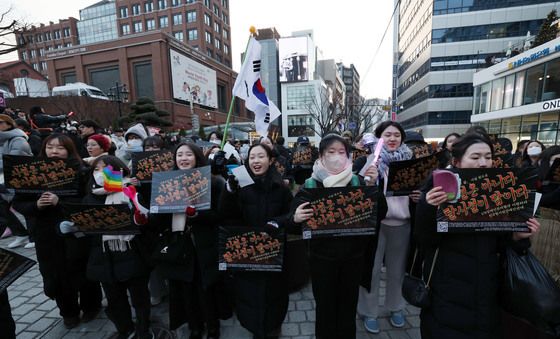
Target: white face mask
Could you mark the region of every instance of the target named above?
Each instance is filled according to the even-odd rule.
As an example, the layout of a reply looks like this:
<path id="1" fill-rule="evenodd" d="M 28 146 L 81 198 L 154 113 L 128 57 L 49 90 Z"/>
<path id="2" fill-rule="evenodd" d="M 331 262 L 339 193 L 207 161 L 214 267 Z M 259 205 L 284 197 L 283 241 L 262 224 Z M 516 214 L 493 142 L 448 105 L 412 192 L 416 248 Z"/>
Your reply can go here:
<path id="1" fill-rule="evenodd" d="M 211 139 L 210 142 L 216 144 L 220 145 L 221 143 L 222 142 L 218 139 Z"/>
<path id="2" fill-rule="evenodd" d="M 129 146 L 133 148 L 140 147 L 142 146 L 142 140 L 136 139 L 132 139 L 127 142 Z"/>
<path id="3" fill-rule="evenodd" d="M 95 182 L 98 186 L 104 186 L 104 176 L 102 172 L 98 171 L 94 171 L 93 175 Z"/>
<path id="4" fill-rule="evenodd" d="M 344 155 L 336 154 L 338 155 L 325 155 L 322 160 L 325 166 L 329 172 L 335 173 L 337 174 L 342 172 L 345 168 L 348 161 L 348 158 Z"/>
<path id="5" fill-rule="evenodd" d="M 536 147 L 532 147 L 527 149 L 527 154 L 530 156 L 537 156 L 541 154 L 542 152 L 542 148 L 537 146 Z"/>

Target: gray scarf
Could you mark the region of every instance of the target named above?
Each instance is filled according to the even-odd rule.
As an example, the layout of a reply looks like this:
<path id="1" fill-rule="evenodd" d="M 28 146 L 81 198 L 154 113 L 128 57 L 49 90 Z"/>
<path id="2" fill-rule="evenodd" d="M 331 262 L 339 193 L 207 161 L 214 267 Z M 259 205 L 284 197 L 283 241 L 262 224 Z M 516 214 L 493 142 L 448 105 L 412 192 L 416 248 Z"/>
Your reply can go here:
<path id="1" fill-rule="evenodd" d="M 406 144 L 402 143 L 397 150 L 391 152 L 387 150 L 386 145 L 383 146 L 380 156 L 379 169 L 379 175 L 383 176 L 387 175 L 389 163 L 397 161 L 410 160 L 414 154 L 412 152 Z"/>

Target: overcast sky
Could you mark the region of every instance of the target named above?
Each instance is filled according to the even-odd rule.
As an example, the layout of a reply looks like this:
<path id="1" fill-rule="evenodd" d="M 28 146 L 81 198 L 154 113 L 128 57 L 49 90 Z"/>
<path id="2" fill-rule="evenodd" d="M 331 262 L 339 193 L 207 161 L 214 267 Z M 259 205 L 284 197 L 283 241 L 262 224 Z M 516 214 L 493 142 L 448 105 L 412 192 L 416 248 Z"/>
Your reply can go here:
<path id="1" fill-rule="evenodd" d="M 233 67 L 237 72 L 240 67 L 240 55 L 244 50 L 249 34 L 251 24 L 257 28 L 275 27 L 282 36 L 288 36 L 294 31 L 314 29 L 315 43 L 322 51 L 325 58 L 343 62 L 347 65 L 354 63 L 361 77 L 361 94 L 367 98 L 388 98 L 391 93 L 392 47 L 392 24 L 374 61 L 374 56 L 384 31 L 392 14 L 393 1 L 385 0 L 353 0 L 335 1 L 313 0 L 230 0 L 230 17 L 232 44 Z M 2 0 L 0 6 L 2 13 L 12 4 L 12 17 L 31 23 L 46 23 L 71 16 L 79 18 L 79 10 L 96 2 L 96 0 L 52 0 L 48 2 L 40 2 L 36 0 Z M 15 54 L 0 56 L 0 62 L 18 59 Z M 366 71 L 373 59 L 373 64 L 367 75 Z"/>

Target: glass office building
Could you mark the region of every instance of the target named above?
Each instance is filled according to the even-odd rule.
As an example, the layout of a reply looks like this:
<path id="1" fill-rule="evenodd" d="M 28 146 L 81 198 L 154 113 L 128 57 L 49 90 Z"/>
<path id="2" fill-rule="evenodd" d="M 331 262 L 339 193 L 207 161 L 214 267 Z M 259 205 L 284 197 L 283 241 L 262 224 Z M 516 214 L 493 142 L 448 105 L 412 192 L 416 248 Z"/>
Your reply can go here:
<path id="1" fill-rule="evenodd" d="M 471 121 L 488 129 L 489 133 L 496 134 L 509 138 L 513 143 L 525 139 L 538 140 L 549 146 L 560 143 L 560 136 L 558 132 L 560 113 L 560 37 L 545 44 L 536 47 L 482 71 L 475 73 L 473 80 L 474 88 L 473 108 Z"/>
<path id="2" fill-rule="evenodd" d="M 87 44 L 116 39 L 118 38 L 116 8 L 114 1 L 105 0 L 80 10 L 80 20 L 77 25 L 79 40 L 79 44 Z"/>
<path id="3" fill-rule="evenodd" d="M 489 65 L 506 60 L 506 52 L 509 47 L 522 49 L 528 32 L 532 37 L 536 34 L 547 15 L 553 9 L 560 10 L 560 1 L 532 0 L 521 1 L 517 0 L 492 1 L 472 0 L 406 0 L 400 2 L 398 18 L 395 22 L 394 62 L 393 73 L 393 110 L 396 114 L 396 119 L 407 129 L 421 130 L 425 138 L 432 140 L 440 140 L 451 132 L 464 132 L 471 124 L 471 115 L 473 111 L 473 74 Z"/>

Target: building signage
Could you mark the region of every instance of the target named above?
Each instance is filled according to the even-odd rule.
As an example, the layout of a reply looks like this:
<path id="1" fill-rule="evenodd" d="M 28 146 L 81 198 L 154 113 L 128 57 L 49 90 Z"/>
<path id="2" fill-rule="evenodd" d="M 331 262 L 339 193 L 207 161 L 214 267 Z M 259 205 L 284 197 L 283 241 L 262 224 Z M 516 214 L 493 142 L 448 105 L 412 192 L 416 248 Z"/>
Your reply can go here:
<path id="1" fill-rule="evenodd" d="M 171 67 L 173 90 L 173 98 L 188 101 L 192 101 L 201 105 L 210 107 L 217 108 L 217 91 L 216 72 L 213 70 L 193 60 L 173 50 L 170 50 Z"/>
<path id="2" fill-rule="evenodd" d="M 560 110 L 560 99 L 556 99 L 548 101 L 542 103 L 542 110 L 545 111 L 549 111 Z"/>
<path id="3" fill-rule="evenodd" d="M 52 53 L 48 53 L 46 54 L 46 58 L 50 58 L 61 57 L 80 53 L 88 51 L 86 47 L 80 47 L 78 48 L 69 49 L 58 51 L 56 51 Z"/>
<path id="4" fill-rule="evenodd" d="M 279 40 L 279 82 L 294 82 L 307 81 L 309 80 L 308 57 L 308 42 L 307 37 L 292 37 L 288 38 L 283 38 Z"/>
<path id="5" fill-rule="evenodd" d="M 508 69 L 511 69 L 519 67 L 525 64 L 529 63 L 546 56 L 551 55 L 549 54 L 560 52 L 560 44 L 553 47 L 555 48 L 549 47 L 545 48 L 534 53 L 526 57 L 524 57 L 509 63 L 508 65 Z"/>

